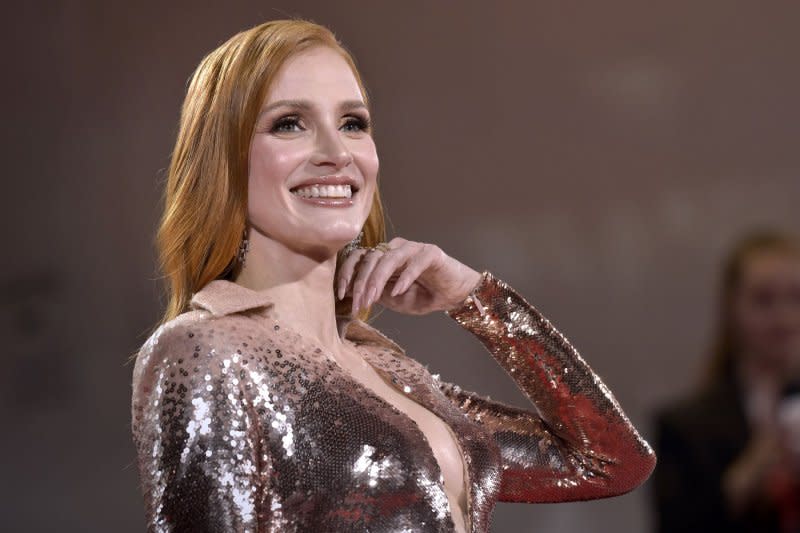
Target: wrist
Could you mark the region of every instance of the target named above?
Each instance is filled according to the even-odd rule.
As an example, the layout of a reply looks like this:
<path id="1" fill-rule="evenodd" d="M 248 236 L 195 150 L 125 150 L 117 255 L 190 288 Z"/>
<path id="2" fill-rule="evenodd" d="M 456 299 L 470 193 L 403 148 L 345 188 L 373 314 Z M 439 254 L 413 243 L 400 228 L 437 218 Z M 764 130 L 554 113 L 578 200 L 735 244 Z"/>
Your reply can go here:
<path id="1" fill-rule="evenodd" d="M 465 266 L 467 270 L 467 274 L 463 277 L 463 281 L 458 291 L 456 291 L 456 295 L 446 306 L 444 311 L 451 311 L 459 308 L 464 305 L 467 299 L 480 285 L 485 274 Z"/>

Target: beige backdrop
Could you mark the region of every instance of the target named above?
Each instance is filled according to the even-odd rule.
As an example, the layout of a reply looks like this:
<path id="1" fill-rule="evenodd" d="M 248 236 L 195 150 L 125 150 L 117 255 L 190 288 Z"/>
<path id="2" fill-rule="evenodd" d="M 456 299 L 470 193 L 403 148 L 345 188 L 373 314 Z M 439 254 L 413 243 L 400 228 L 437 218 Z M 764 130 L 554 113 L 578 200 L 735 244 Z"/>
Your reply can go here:
<path id="1" fill-rule="evenodd" d="M 775 224 L 797 230 L 800 156 L 796 147 L 800 130 L 799 5 L 795 2 L 732 2 L 707 0 L 572 2 L 308 2 L 22 2 L 5 10 L 3 166 L 6 243 L 0 289 L 7 356 L 0 379 L 4 419 L 2 510 L 6 531 L 143 531 L 143 517 L 130 434 L 130 367 L 125 356 L 139 346 L 160 312 L 152 243 L 163 178 L 188 77 L 203 55 L 234 33 L 268 19 L 299 15 L 329 25 L 355 54 L 373 98 L 383 189 L 395 235 L 435 243 L 477 269 L 487 268 L 519 290 L 565 332 L 610 387 L 647 438 L 653 408 L 684 393 L 700 368 L 712 321 L 712 299 L 719 255 L 741 231 L 757 224 Z M 444 378 L 508 402 L 525 401 L 478 343 L 443 315 L 415 318 L 386 314 L 375 323 Z M 495 532 L 636 532 L 650 529 L 647 485 L 625 496 L 591 503 L 542 505 L 498 504 L 494 517 Z"/>

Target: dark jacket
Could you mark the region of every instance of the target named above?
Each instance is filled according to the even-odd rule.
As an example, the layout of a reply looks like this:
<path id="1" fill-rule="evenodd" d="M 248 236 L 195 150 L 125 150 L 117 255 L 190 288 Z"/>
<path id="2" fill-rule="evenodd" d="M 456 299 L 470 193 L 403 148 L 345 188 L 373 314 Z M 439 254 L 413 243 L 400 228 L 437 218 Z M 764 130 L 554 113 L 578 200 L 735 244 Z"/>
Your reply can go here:
<path id="1" fill-rule="evenodd" d="M 698 393 L 657 413 L 655 445 L 660 460 L 653 477 L 658 533 L 681 533 L 688 532 L 767 533 L 779 531 L 777 513 L 767 508 L 755 508 L 738 517 L 732 516 L 727 507 L 722 491 L 722 477 L 724 472 L 744 450 L 751 435 L 745 415 L 742 392 L 737 381 L 733 379 L 721 379 Z"/>

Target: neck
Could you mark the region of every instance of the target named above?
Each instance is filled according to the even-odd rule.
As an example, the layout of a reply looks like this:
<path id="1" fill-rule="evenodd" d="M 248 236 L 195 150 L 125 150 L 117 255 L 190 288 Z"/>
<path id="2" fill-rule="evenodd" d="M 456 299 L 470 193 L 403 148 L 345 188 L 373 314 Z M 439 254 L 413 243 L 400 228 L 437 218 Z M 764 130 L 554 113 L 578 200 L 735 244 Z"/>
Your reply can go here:
<path id="1" fill-rule="evenodd" d="M 335 312 L 335 297 L 333 287 L 336 264 L 336 254 L 322 253 L 315 255 L 307 255 L 288 248 L 284 245 L 253 230 L 250 234 L 250 246 L 245 263 L 235 282 L 254 291 L 268 293 L 279 313 L 280 320 L 286 322 L 293 329 L 331 350 L 338 350 L 342 343 L 338 333 Z"/>

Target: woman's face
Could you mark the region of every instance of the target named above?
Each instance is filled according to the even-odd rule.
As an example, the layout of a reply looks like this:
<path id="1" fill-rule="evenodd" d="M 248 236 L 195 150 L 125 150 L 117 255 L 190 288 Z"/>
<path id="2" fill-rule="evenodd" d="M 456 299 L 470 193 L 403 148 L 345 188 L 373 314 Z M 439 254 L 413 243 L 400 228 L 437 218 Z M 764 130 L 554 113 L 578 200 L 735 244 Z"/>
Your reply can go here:
<path id="1" fill-rule="evenodd" d="M 256 123 L 249 156 L 248 201 L 248 218 L 254 230 L 296 252 L 321 257 L 333 255 L 358 234 L 369 214 L 375 189 L 379 163 L 369 124 L 370 118 L 358 84 L 348 64 L 337 52 L 327 47 L 318 46 L 304 51 L 290 58 L 277 73 Z"/>
<path id="2" fill-rule="evenodd" d="M 733 308 L 735 329 L 739 341 L 746 354 L 782 368 L 797 368 L 800 363 L 800 257 L 790 253 L 778 251 L 768 252 L 755 253 L 745 261 L 740 287 L 735 295 Z"/>

